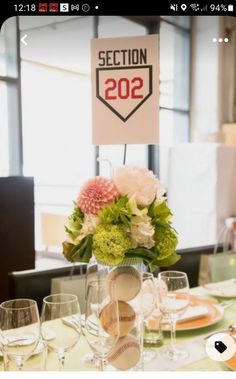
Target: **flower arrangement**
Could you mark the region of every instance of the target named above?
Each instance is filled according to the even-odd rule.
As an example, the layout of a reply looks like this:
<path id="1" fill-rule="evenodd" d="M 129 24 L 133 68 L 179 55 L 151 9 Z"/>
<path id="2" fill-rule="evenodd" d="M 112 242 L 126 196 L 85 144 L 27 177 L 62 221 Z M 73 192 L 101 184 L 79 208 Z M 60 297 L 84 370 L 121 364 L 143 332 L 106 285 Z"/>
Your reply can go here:
<path id="1" fill-rule="evenodd" d="M 115 170 L 112 179 L 97 177 L 88 181 L 82 188 L 74 204 L 74 211 L 68 218 L 66 227 L 67 239 L 63 244 L 63 254 L 70 262 L 88 262 L 93 253 L 97 260 L 108 265 L 118 265 L 126 258 L 141 258 L 146 265 L 153 271 L 158 267 L 167 267 L 177 262 L 180 258 L 175 251 L 178 241 L 177 234 L 171 225 L 172 214 L 167 204 L 165 196 L 165 190 L 160 182 L 154 174 L 146 168 L 129 166 L 123 166 Z"/>

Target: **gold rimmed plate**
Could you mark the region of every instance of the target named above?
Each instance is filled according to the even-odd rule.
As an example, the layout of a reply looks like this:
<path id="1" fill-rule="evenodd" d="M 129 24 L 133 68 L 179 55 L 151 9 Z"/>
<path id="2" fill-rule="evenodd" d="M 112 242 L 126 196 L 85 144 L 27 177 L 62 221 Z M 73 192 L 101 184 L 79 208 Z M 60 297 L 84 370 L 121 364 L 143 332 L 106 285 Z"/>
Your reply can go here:
<path id="1" fill-rule="evenodd" d="M 206 307 L 208 311 L 207 314 L 191 319 L 186 320 L 182 320 L 179 322 L 177 322 L 176 329 L 178 331 L 184 331 L 197 329 L 206 327 L 211 326 L 217 323 L 223 319 L 224 315 L 224 309 L 214 299 L 210 299 L 202 297 L 191 295 L 190 298 L 190 306 L 193 307 L 202 306 Z M 169 323 L 163 322 L 162 327 L 164 331 L 169 331 L 170 327 Z"/>

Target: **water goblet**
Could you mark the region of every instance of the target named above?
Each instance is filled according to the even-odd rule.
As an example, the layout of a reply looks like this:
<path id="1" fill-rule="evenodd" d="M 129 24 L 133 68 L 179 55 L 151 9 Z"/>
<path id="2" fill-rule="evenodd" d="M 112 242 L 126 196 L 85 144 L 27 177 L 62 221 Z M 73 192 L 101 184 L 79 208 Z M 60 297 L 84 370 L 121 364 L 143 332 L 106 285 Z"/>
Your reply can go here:
<path id="1" fill-rule="evenodd" d="M 163 350 L 164 356 L 171 360 L 177 361 L 186 358 L 188 355 L 187 351 L 180 346 L 176 345 L 176 323 L 178 319 L 182 316 L 188 307 L 190 301 L 189 288 L 189 284 L 187 274 L 183 272 L 175 271 L 166 271 L 158 274 L 158 277 L 162 284 L 159 293 L 159 301 L 160 311 L 162 312 L 163 316 L 167 318 L 170 323 L 171 331 L 171 344 L 168 348 Z"/>
<path id="2" fill-rule="evenodd" d="M 40 337 L 40 322 L 38 309 L 36 301 L 29 299 L 15 299 L 6 301 L 0 304 L 0 330 L 2 349 L 5 367 L 7 366 L 9 360 L 14 360 L 15 363 L 19 371 L 23 369 L 24 364 L 37 345 Z"/>
<path id="3" fill-rule="evenodd" d="M 43 305 L 41 317 L 41 331 L 43 340 L 47 343 L 49 349 L 53 351 L 57 354 L 59 365 L 59 369 L 61 372 L 64 368 L 66 353 L 70 351 L 77 343 L 81 334 L 81 326 L 80 309 L 77 296 L 70 294 L 55 294 L 47 296 L 43 300 Z"/>

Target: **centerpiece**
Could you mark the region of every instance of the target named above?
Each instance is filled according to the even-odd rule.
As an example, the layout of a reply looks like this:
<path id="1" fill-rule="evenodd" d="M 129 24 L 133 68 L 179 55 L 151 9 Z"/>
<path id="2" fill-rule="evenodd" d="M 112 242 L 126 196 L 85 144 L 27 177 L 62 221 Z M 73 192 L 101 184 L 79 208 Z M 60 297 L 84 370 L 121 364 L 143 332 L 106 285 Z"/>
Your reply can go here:
<path id="1" fill-rule="evenodd" d="M 159 267 L 167 267 L 177 262 L 180 258 L 175 251 L 178 241 L 177 234 L 171 224 L 172 214 L 168 206 L 165 196 L 165 190 L 160 182 L 152 172 L 143 167 L 123 166 L 114 171 L 114 175 L 111 179 L 100 177 L 96 177 L 88 181 L 82 188 L 74 204 L 74 209 L 68 220 L 66 227 L 67 239 L 63 244 L 63 253 L 68 261 L 88 263 L 93 253 L 98 261 L 107 265 L 116 266 L 122 263 L 125 259 L 134 258 L 141 259 L 146 266 L 152 271 Z"/>
<path id="2" fill-rule="evenodd" d="M 119 313 L 119 339 L 115 348 L 109 359 L 110 363 L 118 369 L 126 370 L 136 366 L 138 362 L 142 361 L 142 322 L 140 300 L 140 295 L 142 287 L 142 276 L 137 262 L 141 262 L 153 271 L 159 267 L 167 267 L 177 262 L 180 258 L 175 251 L 178 241 L 177 234 L 171 224 L 172 214 L 168 206 L 164 188 L 153 172 L 143 167 L 129 166 L 125 165 L 115 170 L 112 178 L 95 177 L 84 184 L 74 204 L 74 209 L 67 222 L 66 229 L 67 239 L 63 244 L 63 253 L 67 260 L 74 262 L 83 262 L 88 263 L 91 257 L 95 257 L 99 264 L 108 267 L 107 274 L 107 283 L 115 282 Z M 104 318 L 104 308 L 100 312 L 101 323 L 108 334 L 113 333 L 113 329 L 107 326 L 111 323 Z M 112 303 L 105 306 L 107 309 Z"/>

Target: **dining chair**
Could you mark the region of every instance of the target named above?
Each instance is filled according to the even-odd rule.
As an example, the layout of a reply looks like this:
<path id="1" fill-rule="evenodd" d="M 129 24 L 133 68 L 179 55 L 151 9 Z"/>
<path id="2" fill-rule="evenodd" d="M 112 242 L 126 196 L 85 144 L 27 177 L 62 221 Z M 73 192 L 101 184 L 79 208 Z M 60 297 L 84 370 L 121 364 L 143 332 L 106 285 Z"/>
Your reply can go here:
<path id="1" fill-rule="evenodd" d="M 51 282 L 53 278 L 57 278 L 69 276 L 74 275 L 86 275 L 87 264 L 77 264 L 75 265 L 67 266 L 54 269 L 40 270 L 34 270 L 16 271 L 9 273 L 9 277 L 10 295 L 11 298 L 30 298 L 36 300 L 40 311 L 41 310 L 43 298 L 51 293 Z"/>

